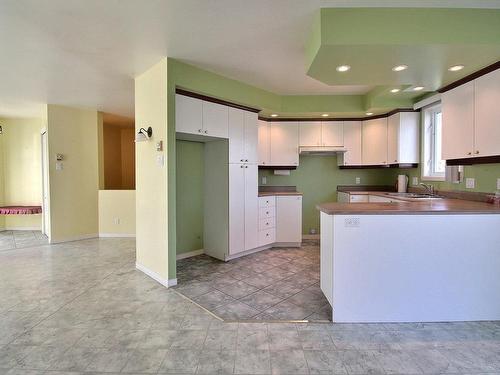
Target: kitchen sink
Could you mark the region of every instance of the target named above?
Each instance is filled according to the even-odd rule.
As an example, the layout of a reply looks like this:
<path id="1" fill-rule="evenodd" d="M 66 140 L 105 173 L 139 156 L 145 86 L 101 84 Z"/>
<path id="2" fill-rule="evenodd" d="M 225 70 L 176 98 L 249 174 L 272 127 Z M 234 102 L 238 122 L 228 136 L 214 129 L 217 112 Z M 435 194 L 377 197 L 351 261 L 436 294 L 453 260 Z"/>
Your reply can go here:
<path id="1" fill-rule="evenodd" d="M 419 199 L 443 199 L 443 197 L 436 195 L 427 194 L 411 193 L 386 193 L 391 196 L 404 198 Z"/>

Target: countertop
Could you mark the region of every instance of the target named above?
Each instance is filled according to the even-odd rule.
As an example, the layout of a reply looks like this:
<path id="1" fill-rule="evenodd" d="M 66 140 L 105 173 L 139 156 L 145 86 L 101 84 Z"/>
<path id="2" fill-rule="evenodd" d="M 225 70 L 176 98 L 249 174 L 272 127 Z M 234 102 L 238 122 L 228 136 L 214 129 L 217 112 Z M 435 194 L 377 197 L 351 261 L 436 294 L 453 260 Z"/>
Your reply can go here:
<path id="1" fill-rule="evenodd" d="M 417 215 L 434 214 L 500 214 L 500 206 L 488 203 L 470 201 L 458 199 L 436 199 L 436 200 L 383 203 L 339 203 L 335 202 L 316 205 L 317 209 L 329 215 L 355 215 L 359 214 L 368 215 L 387 215 L 398 214 L 402 215 L 413 214 Z"/>
<path id="2" fill-rule="evenodd" d="M 381 197 L 395 199 L 403 201 L 414 202 L 419 202 L 423 199 L 419 199 L 395 195 L 395 192 L 373 191 L 342 191 L 345 193 L 352 195 L 368 195 L 379 196 Z"/>
<path id="3" fill-rule="evenodd" d="M 268 196 L 295 196 L 299 195 L 302 196 L 303 194 L 303 193 L 295 191 L 273 191 L 271 192 L 259 192 L 258 195 L 259 197 Z"/>

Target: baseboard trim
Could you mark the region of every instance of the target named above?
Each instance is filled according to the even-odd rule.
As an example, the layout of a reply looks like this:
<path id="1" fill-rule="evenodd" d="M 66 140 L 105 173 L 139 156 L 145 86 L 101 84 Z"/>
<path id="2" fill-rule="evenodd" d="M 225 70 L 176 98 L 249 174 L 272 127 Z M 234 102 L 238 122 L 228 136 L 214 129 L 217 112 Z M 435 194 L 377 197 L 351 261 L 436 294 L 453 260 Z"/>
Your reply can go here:
<path id="1" fill-rule="evenodd" d="M 302 238 L 306 240 L 319 240 L 320 238 L 320 234 L 314 234 L 312 235 L 303 235 Z"/>
<path id="2" fill-rule="evenodd" d="M 42 228 L 40 227 L 5 227 L 2 229 L 0 230 L 7 231 L 12 231 L 16 230 L 23 231 L 41 231 Z"/>
<path id="3" fill-rule="evenodd" d="M 99 233 L 99 237 L 102 238 L 135 238 L 136 234 L 115 233 Z"/>
<path id="4" fill-rule="evenodd" d="M 204 249 L 197 249 L 199 250 L 194 250 L 189 252 L 178 254 L 176 257 L 177 260 L 183 259 L 204 254 Z"/>
<path id="5" fill-rule="evenodd" d="M 169 287 L 176 286 L 177 284 L 177 278 L 173 279 L 169 279 L 168 281 L 168 285 Z"/>
<path id="6" fill-rule="evenodd" d="M 56 244 L 60 243 L 71 242 L 89 239 L 97 238 L 100 236 L 96 233 L 94 234 L 90 234 L 77 236 L 54 240 L 55 239 L 50 239 L 49 243 L 52 244 Z"/>
<path id="7" fill-rule="evenodd" d="M 167 288 L 172 285 L 170 285 L 169 284 L 169 280 L 167 279 L 162 278 L 159 274 L 153 271 L 141 264 L 137 262 L 136 263 L 136 269 L 144 273 L 148 276 Z M 172 284 L 176 285 L 177 282 L 175 278 L 175 284 Z"/>

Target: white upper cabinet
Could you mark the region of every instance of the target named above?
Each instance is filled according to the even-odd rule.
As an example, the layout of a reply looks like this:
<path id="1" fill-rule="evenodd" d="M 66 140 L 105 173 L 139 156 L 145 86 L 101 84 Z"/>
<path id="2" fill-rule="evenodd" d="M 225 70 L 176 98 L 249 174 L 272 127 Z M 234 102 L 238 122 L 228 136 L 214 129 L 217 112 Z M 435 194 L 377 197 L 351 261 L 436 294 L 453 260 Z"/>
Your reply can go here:
<path id="1" fill-rule="evenodd" d="M 270 156 L 270 165 L 279 166 L 297 166 L 299 162 L 298 145 L 299 147 L 299 137 L 298 122 L 271 122 L 270 139 L 271 139 Z"/>
<path id="2" fill-rule="evenodd" d="M 344 146 L 344 122 L 340 121 L 325 121 L 321 123 L 321 146 L 338 147 Z"/>
<path id="3" fill-rule="evenodd" d="M 202 116 L 203 101 L 183 95 L 176 94 L 176 106 L 175 110 L 176 116 L 176 131 L 178 132 L 190 134 L 203 134 L 203 123 Z"/>
<path id="4" fill-rule="evenodd" d="M 363 165 L 382 165 L 387 164 L 388 141 L 387 130 L 387 118 L 380 118 L 371 120 L 363 121 L 362 128 L 362 159 Z"/>
<path id="5" fill-rule="evenodd" d="M 474 155 L 479 157 L 486 156 L 500 155 L 500 69 L 494 71 L 475 80 L 475 146 L 473 151 Z"/>
<path id="6" fill-rule="evenodd" d="M 221 138 L 228 138 L 228 107 L 224 105 L 219 104 L 205 101 L 203 101 L 203 130 L 204 134 L 209 136 Z"/>
<path id="7" fill-rule="evenodd" d="M 345 121 L 343 126 L 344 142 L 344 147 L 347 151 L 344 153 L 338 155 L 339 165 L 350 166 L 362 165 L 362 121 Z"/>
<path id="8" fill-rule="evenodd" d="M 387 131 L 388 137 L 388 164 L 413 164 L 419 162 L 419 113 L 415 112 L 400 112 L 388 117 Z"/>
<path id="9" fill-rule="evenodd" d="M 241 110 L 233 108 L 229 108 L 229 112 L 228 116 L 229 120 L 229 163 L 240 163 L 244 162 L 245 154 L 244 148 L 245 140 L 245 112 Z"/>
<path id="10" fill-rule="evenodd" d="M 258 163 L 258 117 L 257 113 L 245 111 L 244 124 L 244 150 L 245 162 L 254 164 Z"/>
<path id="11" fill-rule="evenodd" d="M 304 147 L 322 146 L 322 126 L 321 122 L 317 121 L 311 121 L 307 122 L 299 122 L 299 146 Z"/>
<path id="12" fill-rule="evenodd" d="M 266 121 L 259 120 L 258 123 L 258 164 L 262 166 L 270 165 L 270 124 Z"/>
<path id="13" fill-rule="evenodd" d="M 442 111 L 442 158 L 445 160 L 471 157 L 473 153 L 474 144 L 474 82 L 472 81 L 441 94 Z"/>

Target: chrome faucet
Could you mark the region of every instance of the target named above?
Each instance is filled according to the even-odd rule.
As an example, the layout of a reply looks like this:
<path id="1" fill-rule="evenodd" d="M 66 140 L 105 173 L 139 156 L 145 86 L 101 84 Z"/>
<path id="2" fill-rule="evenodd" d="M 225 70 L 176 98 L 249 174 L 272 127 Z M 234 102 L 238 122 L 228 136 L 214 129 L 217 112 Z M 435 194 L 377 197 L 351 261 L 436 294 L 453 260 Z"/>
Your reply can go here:
<path id="1" fill-rule="evenodd" d="M 434 195 L 434 186 L 430 184 L 420 183 L 420 185 L 422 185 L 430 195 Z"/>

